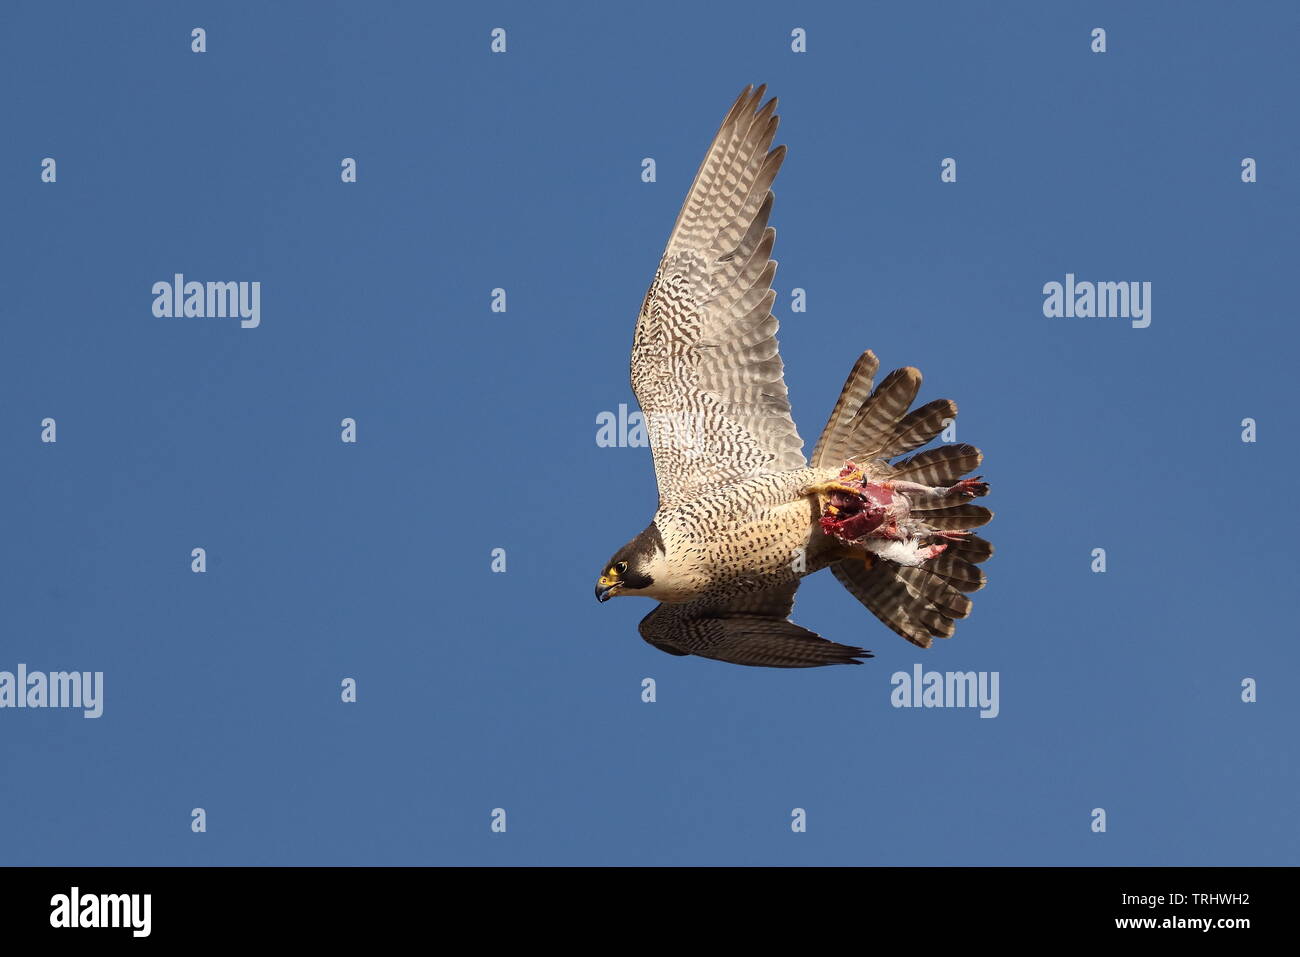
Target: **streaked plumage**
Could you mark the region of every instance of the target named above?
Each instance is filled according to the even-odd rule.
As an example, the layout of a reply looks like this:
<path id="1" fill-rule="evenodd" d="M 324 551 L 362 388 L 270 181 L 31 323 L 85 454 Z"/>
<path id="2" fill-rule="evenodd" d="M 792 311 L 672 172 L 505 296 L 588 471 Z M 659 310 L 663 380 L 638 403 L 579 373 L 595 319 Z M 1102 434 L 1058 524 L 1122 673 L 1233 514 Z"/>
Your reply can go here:
<path id="1" fill-rule="evenodd" d="M 765 87 L 745 89 L 728 112 L 690 188 L 638 317 L 631 360 L 631 380 L 649 435 L 661 502 L 650 527 L 611 558 L 596 590 L 601 600 L 616 594 L 641 594 L 663 602 L 639 625 L 645 641 L 673 655 L 692 654 L 745 665 L 802 667 L 859 662 L 871 652 L 826 640 L 788 620 L 800 577 L 826 567 L 867 607 L 897 633 L 923 647 L 954 632 L 954 621 L 970 613 L 969 593 L 985 583 L 976 565 L 992 553 L 984 539 L 953 534 L 985 523 L 992 513 L 968 503 L 973 485 L 959 478 L 980 464 L 980 452 L 968 445 L 943 446 L 888 463 L 931 442 L 957 412 L 954 402 L 939 399 L 908 412 L 921 384 L 917 369 L 897 369 L 872 389 L 878 361 L 869 351 L 858 358 L 811 459 L 806 462 L 790 408 L 775 333 L 773 275 L 772 183 L 785 155 L 784 147 L 771 148 L 777 125 L 775 98 L 760 106 Z M 890 529 L 852 543 L 824 533 L 818 523 L 829 492 L 847 461 L 856 462 L 864 481 L 886 482 Z"/>

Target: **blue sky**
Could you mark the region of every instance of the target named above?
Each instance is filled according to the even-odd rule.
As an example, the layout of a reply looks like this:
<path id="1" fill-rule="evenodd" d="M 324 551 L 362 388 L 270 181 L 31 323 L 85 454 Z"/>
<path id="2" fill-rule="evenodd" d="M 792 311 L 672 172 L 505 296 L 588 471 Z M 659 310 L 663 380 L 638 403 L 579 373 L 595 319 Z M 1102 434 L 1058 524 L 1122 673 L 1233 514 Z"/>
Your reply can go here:
<path id="1" fill-rule="evenodd" d="M 921 4 L 844 8 L 753 2 L 712 5 L 174 4 L 7 4 L 0 18 L 5 140 L 0 155 L 5 347 L 0 353 L 0 436 L 4 441 L 0 669 L 104 671 L 104 716 L 48 709 L 0 710 L 0 864 L 1298 864 L 1293 536 L 1283 482 L 1299 470 L 1290 404 L 1295 350 L 1295 8 L 1287 4 Z M 626 370 L 635 314 L 696 165 L 732 98 L 751 81 L 779 95 L 787 160 L 776 184 L 777 318 L 795 417 L 810 448 L 858 351 L 925 372 L 922 396 L 960 402 L 959 437 L 984 449 L 997 556 L 958 636 L 923 653 L 887 631 L 823 572 L 801 588 L 794 619 L 829 637 L 876 650 L 864 667 L 786 672 L 660 655 L 635 633 L 649 602 L 592 600 L 600 564 L 650 520 L 656 497 L 647 449 L 597 447 L 595 416 L 632 400 Z M 173 277 L 261 282 L 261 325 L 154 318 L 150 288 Z M 890 707 L 891 673 L 925 669 L 1000 672 L 1000 715 Z M 1044 318 L 1042 287 L 1065 278 L 1152 282 L 1152 323 Z M 488 52 L 491 28 L 507 29 L 508 53 Z M 340 182 L 341 158 L 357 158 L 358 183 Z M 1242 157 L 1258 160 L 1258 183 L 1240 182 Z M 942 158 L 958 160 L 957 183 L 939 182 Z M 793 287 L 807 289 L 808 312 L 790 314 Z M 1107 29 L 1107 53 L 1089 52 L 1092 28 Z M 190 52 L 191 28 L 207 29 L 207 53 Z M 208 550 L 207 573 L 189 571 L 194 546 Z M 358 702 L 339 701 L 342 678 L 357 679 Z M 343 417 L 358 421 L 357 444 L 339 440 Z M 792 28 L 807 29 L 808 52 L 790 52 Z M 57 419 L 57 444 L 39 441 L 43 418 Z M 57 183 L 40 182 L 42 158 L 57 159 Z M 507 573 L 491 573 L 491 549 L 506 548 Z M 1240 701 L 1244 677 L 1258 680 L 1258 702 Z M 1258 420 L 1258 442 L 1240 441 L 1245 417 Z M 640 701 L 642 678 L 657 680 L 657 702 Z M 194 807 L 207 810 L 207 833 L 190 831 Z M 794 807 L 807 810 L 807 833 L 790 831 Z M 642 158 L 656 159 L 657 182 L 640 181 Z M 507 289 L 507 312 L 489 311 L 495 287 Z M 1092 549 L 1106 548 L 1107 572 L 1090 571 Z M 506 834 L 488 828 L 495 807 L 508 813 Z M 1107 833 L 1090 830 L 1095 807 L 1107 809 Z"/>

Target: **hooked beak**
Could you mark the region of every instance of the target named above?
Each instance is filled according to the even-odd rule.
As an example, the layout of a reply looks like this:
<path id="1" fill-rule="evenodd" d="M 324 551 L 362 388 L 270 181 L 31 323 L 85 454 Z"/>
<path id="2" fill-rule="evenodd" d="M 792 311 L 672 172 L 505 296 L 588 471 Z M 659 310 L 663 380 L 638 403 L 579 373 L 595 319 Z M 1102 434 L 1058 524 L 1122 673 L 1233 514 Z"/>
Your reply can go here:
<path id="1" fill-rule="evenodd" d="M 610 599 L 621 586 L 622 582 L 614 582 L 610 583 L 607 579 L 602 578 L 595 588 L 595 595 L 598 601 L 602 603 Z"/>

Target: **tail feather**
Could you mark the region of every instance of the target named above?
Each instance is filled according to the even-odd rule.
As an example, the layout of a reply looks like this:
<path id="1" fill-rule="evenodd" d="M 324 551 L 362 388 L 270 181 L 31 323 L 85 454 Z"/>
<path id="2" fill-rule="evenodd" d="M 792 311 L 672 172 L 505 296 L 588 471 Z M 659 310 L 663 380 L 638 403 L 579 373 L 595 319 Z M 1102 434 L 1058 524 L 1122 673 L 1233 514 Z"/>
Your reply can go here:
<path id="1" fill-rule="evenodd" d="M 934 439 L 957 414 L 956 402 L 946 399 L 940 399 L 928 403 L 909 413 L 899 421 L 892 436 L 868 457 L 874 458 L 890 458 L 910 452 Z"/>
<path id="2" fill-rule="evenodd" d="M 832 467 L 843 464 L 848 456 L 847 441 L 849 434 L 848 426 L 871 393 L 874 379 L 879 364 L 876 356 L 868 349 L 860 356 L 850 373 L 810 460 L 815 467 Z"/>
<path id="3" fill-rule="evenodd" d="M 917 395 L 921 382 L 920 371 L 910 366 L 889 373 L 862 406 L 847 426 L 848 435 L 845 444 L 848 450 L 847 458 L 856 461 L 882 457 L 878 454 L 892 436 L 895 429 Z"/>
<path id="4" fill-rule="evenodd" d="M 943 531 L 960 531 L 982 526 L 992 519 L 994 513 L 986 507 L 966 504 L 926 511 L 920 517 L 923 522 L 932 528 Z"/>
<path id="5" fill-rule="evenodd" d="M 959 558 L 974 564 L 982 563 L 992 556 L 994 549 L 991 543 L 976 534 L 970 534 L 957 541 L 950 542 L 944 555 Z"/>
<path id="6" fill-rule="evenodd" d="M 895 464 L 894 478 L 903 479 L 930 486 L 951 486 L 963 476 L 978 469 L 982 461 L 982 455 L 979 449 L 967 444 L 955 444 L 938 447 L 920 452 Z"/>
<path id="7" fill-rule="evenodd" d="M 947 618 L 958 619 L 968 617 L 974 603 L 968 597 L 950 586 L 945 580 L 929 572 L 926 568 L 902 566 L 897 572 L 899 579 L 906 583 L 912 596 L 934 606 Z"/>
<path id="8" fill-rule="evenodd" d="M 812 464 L 817 467 L 836 467 L 851 459 L 868 458 L 888 441 L 919 390 L 921 375 L 916 369 L 908 368 L 893 371 L 871 392 L 871 386 L 878 364 L 874 355 L 867 351 L 858 361 L 850 375 L 813 455 Z"/>
<path id="9" fill-rule="evenodd" d="M 942 578 L 952 587 L 964 593 L 969 593 L 982 589 L 986 583 L 986 578 L 982 571 L 974 564 L 953 554 L 950 550 L 926 563 L 925 568 L 933 574 Z"/>
<path id="10" fill-rule="evenodd" d="M 933 637 L 950 638 L 955 634 L 956 622 L 943 611 L 931 605 L 920 605 L 911 612 L 915 620 L 927 628 Z"/>
<path id="11" fill-rule="evenodd" d="M 831 565 L 832 573 L 863 605 L 893 631 L 919 647 L 928 648 L 932 643 L 932 626 L 917 617 L 921 610 L 921 605 L 910 597 L 905 584 L 894 576 L 899 567 L 880 563 L 868 569 L 861 560 L 850 558 Z M 946 630 L 936 623 L 933 630 L 940 631 Z"/>

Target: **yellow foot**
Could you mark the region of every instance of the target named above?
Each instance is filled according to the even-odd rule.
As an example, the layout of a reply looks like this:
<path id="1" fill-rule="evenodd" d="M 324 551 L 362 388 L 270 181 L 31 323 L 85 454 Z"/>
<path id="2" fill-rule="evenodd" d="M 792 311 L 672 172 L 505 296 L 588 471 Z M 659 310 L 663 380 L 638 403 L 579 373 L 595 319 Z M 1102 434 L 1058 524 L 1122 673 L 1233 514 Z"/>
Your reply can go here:
<path id="1" fill-rule="evenodd" d="M 839 540 L 835 540 L 828 547 L 827 556 L 830 561 L 863 561 L 868 570 L 875 564 L 875 556 L 869 551 L 864 549 L 860 546 L 852 546 Z"/>
<path id="2" fill-rule="evenodd" d="M 861 489 L 844 483 L 843 481 L 832 481 L 811 486 L 807 488 L 805 494 L 827 495 L 836 491 L 851 495 L 861 494 Z"/>

